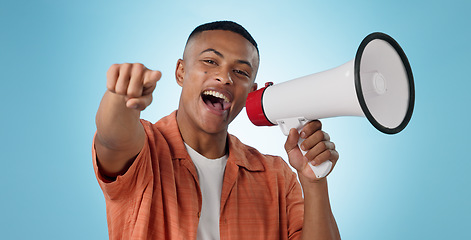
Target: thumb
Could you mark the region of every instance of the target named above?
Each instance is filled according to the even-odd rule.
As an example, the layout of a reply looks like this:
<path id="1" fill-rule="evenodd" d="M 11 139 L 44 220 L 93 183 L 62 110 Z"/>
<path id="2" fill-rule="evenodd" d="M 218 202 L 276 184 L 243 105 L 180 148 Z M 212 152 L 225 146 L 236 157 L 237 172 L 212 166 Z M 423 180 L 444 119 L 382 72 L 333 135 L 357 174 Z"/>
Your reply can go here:
<path id="1" fill-rule="evenodd" d="M 303 158 L 303 154 L 300 149 L 298 145 L 299 137 L 300 137 L 298 132 L 295 128 L 291 128 L 288 137 L 285 143 L 285 149 L 287 153 L 289 160 L 290 163 L 292 167 L 299 171 L 303 169 L 305 164 L 305 162 Z"/>
<path id="2" fill-rule="evenodd" d="M 153 98 L 152 94 L 148 94 L 138 98 L 131 98 L 126 101 L 126 107 L 137 110 L 142 111 L 150 105 L 153 99 Z"/>
<path id="3" fill-rule="evenodd" d="M 289 134 L 285 143 L 285 146 L 284 146 L 287 153 L 290 154 L 290 152 L 298 148 L 298 142 L 299 134 L 295 128 L 291 128 L 293 129 L 290 129 Z"/>

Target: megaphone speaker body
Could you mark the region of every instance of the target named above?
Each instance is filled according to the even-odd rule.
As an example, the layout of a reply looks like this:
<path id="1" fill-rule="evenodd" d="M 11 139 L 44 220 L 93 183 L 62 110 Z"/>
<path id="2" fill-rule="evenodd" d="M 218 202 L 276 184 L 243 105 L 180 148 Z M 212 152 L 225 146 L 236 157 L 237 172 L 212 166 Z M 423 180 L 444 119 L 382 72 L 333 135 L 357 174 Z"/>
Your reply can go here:
<path id="1" fill-rule="evenodd" d="M 246 108 L 249 119 L 257 126 L 264 126 L 279 125 L 286 136 L 291 128 L 301 129 L 308 121 L 339 116 L 359 116 L 366 117 L 375 128 L 384 133 L 394 134 L 403 130 L 411 119 L 415 97 L 415 93 L 412 72 L 407 57 L 397 42 L 389 36 L 383 33 L 372 33 L 363 40 L 354 59 L 336 68 L 287 81 L 276 85 L 268 84 L 263 88 L 249 94 L 246 104 Z M 325 166 L 313 170 L 318 177 L 323 177 L 329 172 L 332 165 L 325 161 Z"/>
<path id="2" fill-rule="evenodd" d="M 310 120 L 333 117 L 342 115 L 357 116 L 362 116 L 362 111 L 356 98 L 354 82 L 350 80 L 353 76 L 353 63 L 351 61 L 337 68 L 306 76 L 271 86 L 265 89 L 264 95 L 262 100 L 263 108 L 267 118 L 270 122 L 281 126 L 284 133 L 285 132 L 282 121 L 293 118 L 297 119 L 300 118 Z M 292 96 L 286 96 L 287 92 Z"/>

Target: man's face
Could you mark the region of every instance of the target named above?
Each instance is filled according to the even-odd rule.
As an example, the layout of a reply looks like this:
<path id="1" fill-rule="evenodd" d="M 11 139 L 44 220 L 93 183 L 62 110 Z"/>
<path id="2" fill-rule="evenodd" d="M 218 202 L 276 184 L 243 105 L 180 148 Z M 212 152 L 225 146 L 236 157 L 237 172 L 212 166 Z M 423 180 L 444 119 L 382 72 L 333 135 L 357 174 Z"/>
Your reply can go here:
<path id="1" fill-rule="evenodd" d="M 258 69 L 258 54 L 254 46 L 242 36 L 234 32 L 221 30 L 203 31 L 192 38 L 186 46 L 183 60 L 178 61 L 176 72 L 177 83 L 182 87 L 182 91 L 178 113 L 191 126 L 208 133 L 214 134 L 227 130 L 228 125 L 238 114 L 244 106 L 248 93 L 255 90 L 257 86 L 253 83 Z"/>

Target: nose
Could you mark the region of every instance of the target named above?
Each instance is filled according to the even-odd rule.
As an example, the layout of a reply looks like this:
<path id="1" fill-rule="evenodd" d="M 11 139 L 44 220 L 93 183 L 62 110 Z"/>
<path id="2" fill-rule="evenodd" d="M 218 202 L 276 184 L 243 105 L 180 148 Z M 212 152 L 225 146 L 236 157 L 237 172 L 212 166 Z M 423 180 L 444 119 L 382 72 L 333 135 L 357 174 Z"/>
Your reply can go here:
<path id="1" fill-rule="evenodd" d="M 230 72 L 230 71 L 225 70 L 221 70 L 216 76 L 216 80 L 217 80 L 223 84 L 226 85 L 226 84 L 230 85 L 234 83 L 233 82 Z"/>

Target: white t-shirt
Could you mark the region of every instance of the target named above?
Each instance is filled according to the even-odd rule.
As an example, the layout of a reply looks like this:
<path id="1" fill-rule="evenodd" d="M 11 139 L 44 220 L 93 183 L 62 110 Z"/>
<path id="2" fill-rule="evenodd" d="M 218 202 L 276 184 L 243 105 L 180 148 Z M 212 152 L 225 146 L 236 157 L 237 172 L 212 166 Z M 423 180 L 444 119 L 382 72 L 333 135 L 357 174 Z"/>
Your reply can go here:
<path id="1" fill-rule="evenodd" d="M 193 149 L 185 143 L 186 148 L 196 168 L 199 180 L 200 187 L 202 195 L 202 208 L 197 231 L 197 240 L 209 240 L 220 239 L 219 223 L 221 194 L 223 181 L 224 172 L 228 157 L 227 155 L 217 159 L 208 159 Z"/>

